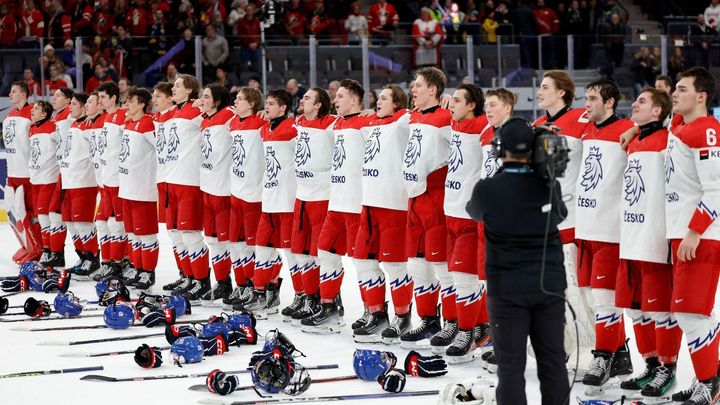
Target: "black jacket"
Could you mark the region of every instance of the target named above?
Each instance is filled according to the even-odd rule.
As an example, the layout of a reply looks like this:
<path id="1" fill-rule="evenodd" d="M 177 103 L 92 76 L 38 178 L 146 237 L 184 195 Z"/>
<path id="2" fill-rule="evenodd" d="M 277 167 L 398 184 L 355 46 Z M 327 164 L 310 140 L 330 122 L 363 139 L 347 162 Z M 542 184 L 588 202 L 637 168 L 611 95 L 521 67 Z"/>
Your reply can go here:
<path id="1" fill-rule="evenodd" d="M 502 294 L 540 292 L 540 274 L 547 214 L 541 210 L 549 203 L 550 190 L 547 186 L 547 181 L 534 173 L 524 164 L 506 162 L 496 176 L 477 182 L 466 208 L 468 213 L 473 219 L 484 222 L 484 231 L 486 242 L 486 271 L 488 283 L 488 295 L 495 296 Z M 566 288 L 563 250 L 557 226 L 567 215 L 567 209 L 563 201 L 559 183 L 556 181 L 554 190 L 544 278 L 544 289 L 561 294 Z"/>

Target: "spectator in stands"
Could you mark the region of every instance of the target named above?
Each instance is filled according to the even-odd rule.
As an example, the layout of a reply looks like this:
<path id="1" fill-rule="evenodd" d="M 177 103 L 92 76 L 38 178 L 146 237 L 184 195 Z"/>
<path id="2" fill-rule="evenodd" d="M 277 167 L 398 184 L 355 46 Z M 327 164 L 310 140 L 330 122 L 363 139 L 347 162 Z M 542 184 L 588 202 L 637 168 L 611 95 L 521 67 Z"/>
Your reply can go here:
<path id="1" fill-rule="evenodd" d="M 293 99 L 290 111 L 293 114 L 297 114 L 302 113 L 298 111 L 300 101 L 304 95 L 307 90 L 299 84 L 297 80 L 292 78 L 287 81 L 286 86 L 286 90 L 292 95 Z"/>
<path id="2" fill-rule="evenodd" d="M 117 71 L 114 65 L 111 64 L 105 56 L 99 56 L 96 60 L 96 65 L 102 66 L 105 70 L 106 75 L 110 77 L 111 80 L 117 82 L 119 78 Z"/>
<path id="3" fill-rule="evenodd" d="M 19 23 L 18 42 L 18 46 L 22 48 L 28 48 L 39 47 L 39 39 L 44 37 L 44 31 L 45 25 L 44 18 L 41 12 L 36 8 L 34 0 L 25 0 L 24 7 Z"/>
<path id="4" fill-rule="evenodd" d="M 559 31 L 559 18 L 555 11 L 551 8 L 546 6 L 544 0 L 537 0 L 536 7 L 533 11 L 533 15 L 535 19 L 537 32 L 545 37 L 539 37 L 543 51 L 543 55 L 542 68 L 549 69 L 554 69 L 557 63 L 555 49 L 555 38 L 553 35 Z"/>
<path id="5" fill-rule="evenodd" d="M 306 27 L 309 33 L 316 36 L 318 40 L 329 40 L 331 35 L 331 26 L 334 20 L 330 19 L 325 10 L 323 0 L 315 0 L 315 5 L 312 11 L 311 16 Z"/>
<path id="6" fill-rule="evenodd" d="M 378 99 L 376 91 L 372 89 L 367 93 L 368 95 L 368 101 L 370 109 L 375 110 L 376 110 L 377 106 L 376 104 L 377 104 Z"/>
<path id="7" fill-rule="evenodd" d="M 709 45 L 712 33 L 712 29 L 706 24 L 705 15 L 700 13 L 697 18 L 697 23 L 690 28 L 690 37 L 689 39 L 692 45 L 691 54 L 691 64 L 694 66 L 698 66 L 707 67 L 708 65 Z"/>
<path id="8" fill-rule="evenodd" d="M 483 38 L 484 38 L 483 42 L 487 44 L 497 44 L 497 36 L 496 32 L 499 26 L 498 22 L 495 19 L 495 12 L 491 11 L 485 18 L 482 24 L 482 28 L 484 33 Z"/>
<path id="9" fill-rule="evenodd" d="M 686 62 L 683 52 L 682 48 L 678 47 L 675 47 L 673 53 L 668 63 L 668 72 L 669 76 L 673 78 L 677 78 L 679 73 L 683 72 L 689 67 Z"/>
<path id="10" fill-rule="evenodd" d="M 54 47 L 49 44 L 44 47 L 43 51 L 43 55 L 41 58 L 41 65 L 47 78 L 50 76 L 49 68 L 51 64 L 58 62 L 55 52 Z"/>
<path id="11" fill-rule="evenodd" d="M 655 84 L 654 88 L 664 91 L 670 95 L 672 94 L 673 90 L 673 84 L 672 80 L 670 76 L 662 75 L 656 77 Z"/>
<path id="12" fill-rule="evenodd" d="M 653 62 L 651 59 L 650 49 L 646 47 L 641 47 L 635 54 L 630 69 L 633 74 L 633 84 L 635 92 L 634 97 L 637 97 L 641 92 L 644 87 L 649 85 L 648 79 L 651 75 Z"/>
<path id="13" fill-rule="evenodd" d="M 89 0 L 81 0 L 74 3 L 70 13 L 73 24 L 72 27 L 72 35 L 75 37 L 89 37 L 93 35 L 92 24 L 91 24 L 93 13 L 93 8 Z"/>
<path id="14" fill-rule="evenodd" d="M 238 83 L 234 80 L 223 66 L 218 66 L 216 70 L 216 83 L 221 85 L 230 91 L 234 88 L 236 88 Z"/>
<path id="15" fill-rule="evenodd" d="M 204 69 L 204 75 L 210 79 L 214 79 L 215 71 L 218 66 L 224 64 L 229 55 L 229 46 L 227 40 L 223 37 L 217 35 L 214 25 L 208 25 L 206 28 L 206 36 L 202 41 L 202 57 Z"/>
<path id="16" fill-rule="evenodd" d="M 607 74 L 612 77 L 615 67 L 621 66 L 622 64 L 624 53 L 625 38 L 627 30 L 625 25 L 621 20 L 619 14 L 616 13 L 611 16 L 610 23 L 606 25 L 603 34 L 605 37 L 605 45 L 608 56 Z"/>
<path id="17" fill-rule="evenodd" d="M 327 91 L 330 97 L 330 100 L 334 100 L 338 90 L 340 86 L 340 82 L 336 80 L 334 80 L 330 82 L 329 81 Z"/>
<path id="18" fill-rule="evenodd" d="M 75 67 L 75 54 L 74 43 L 71 39 L 67 39 L 64 44 L 63 49 L 60 53 L 60 59 L 65 66 L 70 67 Z"/>
<path id="19" fill-rule="evenodd" d="M 581 12 L 583 13 L 583 19 L 587 22 L 588 26 L 587 26 L 589 33 L 595 33 L 597 28 L 599 24 L 603 23 L 601 14 L 601 10 L 600 10 L 596 0 L 581 0 L 580 5 Z"/>
<path id="20" fill-rule="evenodd" d="M 440 22 L 432 18 L 431 11 L 428 7 L 423 7 L 420 11 L 420 18 L 416 19 L 413 25 L 412 31 L 413 41 L 413 61 L 416 68 L 427 66 L 438 66 L 440 61 L 439 47 L 443 39 L 443 30 Z"/>
<path id="21" fill-rule="evenodd" d="M 570 5 L 563 19 L 561 19 L 561 26 L 565 26 L 565 33 L 574 36 L 574 45 L 572 54 L 576 68 L 586 68 L 589 63 L 589 56 L 590 42 L 588 37 L 589 31 L 589 23 L 585 18 L 586 14 L 582 12 L 579 0 L 572 0 Z"/>
<path id="22" fill-rule="evenodd" d="M 237 24 L 245 15 L 245 8 L 248 4 L 248 0 L 234 0 L 231 5 L 231 10 L 226 21 L 228 26 L 231 28 L 232 35 L 237 36 L 238 34 L 238 29 Z"/>
<path id="23" fill-rule="evenodd" d="M 371 5 L 368 14 L 368 23 L 370 31 L 374 44 L 385 45 L 391 41 L 393 31 L 399 24 L 399 17 L 394 7 L 385 0 L 378 0 L 377 2 Z"/>
<path id="24" fill-rule="evenodd" d="M 118 86 L 119 94 L 118 100 L 120 105 L 124 105 L 128 98 L 128 94 L 130 89 L 132 85 L 131 81 L 126 77 L 122 77 L 118 82 Z"/>
<path id="25" fill-rule="evenodd" d="M 9 4 L 0 4 L 0 48 L 10 48 L 15 46 L 17 35 L 17 26 L 14 14 L 9 12 Z"/>
<path id="26" fill-rule="evenodd" d="M 431 18 L 441 23 L 445 18 L 446 10 L 439 5 L 439 0 L 431 0 L 429 8 L 429 13 Z"/>
<path id="27" fill-rule="evenodd" d="M 209 25 L 215 25 L 216 31 L 217 33 L 218 26 L 221 26 L 227 17 L 227 12 L 223 3 L 223 2 L 216 0 L 210 0 L 204 3 L 207 5 L 202 9 L 200 16 L 200 22 L 201 26 L 206 27 Z"/>
<path id="28" fill-rule="evenodd" d="M 482 22 L 480 10 L 476 6 L 474 0 L 468 0 L 466 4 L 465 17 L 462 24 L 461 29 L 461 35 L 473 36 L 474 43 L 480 43 L 480 31 L 479 27 Z"/>
<path id="29" fill-rule="evenodd" d="M 304 35 L 306 17 L 305 11 L 301 5 L 299 0 L 292 0 L 291 4 L 283 11 L 282 19 L 284 27 L 293 44 L 297 45 Z"/>
<path id="30" fill-rule="evenodd" d="M 720 0 L 711 0 L 711 4 L 705 9 L 704 14 L 704 19 L 707 25 L 716 32 L 720 31 Z"/>
<path id="31" fill-rule="evenodd" d="M 117 40 L 116 51 L 122 52 L 122 66 L 117 67 L 122 71 L 118 72 L 121 76 L 132 76 L 132 68 L 134 64 L 134 58 L 136 54 L 134 49 L 135 45 L 135 41 L 130 35 L 127 29 L 122 25 L 118 25 L 114 28 L 117 34 Z M 117 60 L 116 58 L 116 63 L 121 63 Z"/>
<path id="32" fill-rule="evenodd" d="M 191 37 L 196 28 L 197 24 L 194 8 L 192 4 L 189 0 L 182 0 L 182 1 L 178 9 L 177 32 L 184 32 L 189 29 L 190 32 Z"/>
<path id="33" fill-rule="evenodd" d="M 34 95 L 38 95 L 42 94 L 42 90 L 40 84 L 34 78 L 34 74 L 31 68 L 25 68 L 23 72 L 23 80 L 28 86 L 30 92 L 30 96 Z"/>
<path id="34" fill-rule="evenodd" d="M 612 15 L 616 13 L 619 17 L 624 15 L 623 11 L 615 2 L 615 0 L 606 0 L 604 8 L 602 10 L 602 16 L 605 21 L 612 24 Z"/>
<path id="35" fill-rule="evenodd" d="M 175 81 L 178 77 L 178 70 L 174 62 L 169 62 L 167 66 L 166 67 L 166 76 L 164 80 L 163 81 L 170 83 L 174 83 Z"/>
<path id="36" fill-rule="evenodd" d="M 130 35 L 136 38 L 141 42 L 144 43 L 143 38 L 147 36 L 150 23 L 150 15 L 148 14 L 148 10 L 145 4 L 145 0 L 133 0 L 130 7 L 127 11 L 125 20 L 125 24 Z"/>
<path id="37" fill-rule="evenodd" d="M 69 14 L 65 12 L 60 0 L 51 0 L 48 10 L 48 14 L 49 18 L 46 32 L 49 44 L 59 46 L 67 40 L 71 38 L 71 18 Z"/>
<path id="38" fill-rule="evenodd" d="M 190 28 L 186 28 L 183 32 L 181 40 L 184 44 L 183 49 L 173 58 L 180 73 L 195 74 L 195 43 L 192 30 Z"/>
<path id="39" fill-rule="evenodd" d="M 536 48 L 536 35 L 537 33 L 532 9 L 527 5 L 525 0 L 518 0 L 517 7 L 515 11 L 515 24 L 516 31 L 520 36 L 522 56 L 522 67 L 530 67 L 536 65 L 535 60 L 533 60 L 532 55 Z"/>
<path id="40" fill-rule="evenodd" d="M 88 79 L 85 85 L 84 89 L 88 94 L 97 89 L 101 83 L 113 80 L 106 74 L 107 69 L 103 65 L 97 64 L 94 69 L 94 75 Z"/>
<path id="41" fill-rule="evenodd" d="M 248 4 L 245 9 L 245 16 L 237 22 L 238 41 L 241 46 L 241 64 L 243 69 L 251 70 L 257 72 L 261 71 L 260 25 L 260 21 L 255 14 L 255 4 Z"/>
<path id="42" fill-rule="evenodd" d="M 66 87 L 72 89 L 74 88 L 74 84 L 73 79 L 68 73 L 68 69 L 66 65 L 65 65 L 60 61 L 59 60 L 56 64 L 58 65 L 62 73 L 62 80 L 66 82 Z"/>
<path id="43" fill-rule="evenodd" d="M 497 6 L 495 10 L 495 20 L 499 23 L 499 28 L 495 34 L 510 37 L 515 34 L 513 30 L 514 26 L 515 18 L 511 10 L 508 5 L 505 1 L 500 1 Z"/>
<path id="44" fill-rule="evenodd" d="M 361 7 L 360 3 L 356 1 L 351 4 L 351 11 L 345 20 L 344 27 L 348 33 L 348 43 L 351 45 L 355 45 L 360 44 L 362 37 L 368 34 L 368 24 L 366 16 L 361 14 Z M 335 100 L 332 96 L 330 100 Z"/>
<path id="45" fill-rule="evenodd" d="M 257 89 L 262 91 L 261 87 L 260 79 L 256 77 L 254 77 L 249 79 L 247 84 L 248 86 L 249 87 Z"/>
<path id="46" fill-rule="evenodd" d="M 445 42 L 449 44 L 460 44 L 464 42 L 462 36 L 462 23 L 465 18 L 465 13 L 460 10 L 458 4 L 451 1 L 444 20 L 444 25 L 446 33 L 446 37 Z"/>
<path id="47" fill-rule="evenodd" d="M 58 63 L 54 63 L 49 66 L 50 78 L 45 80 L 44 87 L 47 92 L 46 94 L 52 94 L 56 90 L 60 88 L 67 88 L 68 84 L 64 79 L 63 81 L 64 74 L 61 67 Z"/>
<path id="48" fill-rule="evenodd" d="M 150 27 L 150 37 L 148 40 L 148 47 L 154 51 L 154 58 L 162 56 L 166 54 L 170 47 L 168 36 L 169 32 L 164 13 L 162 9 L 157 9 L 153 14 L 153 23 Z"/>
<path id="49" fill-rule="evenodd" d="M 99 0 L 99 7 L 95 11 L 93 18 L 92 24 L 94 33 L 101 37 L 105 37 L 109 36 L 112 30 L 114 23 L 114 19 L 110 7 L 109 0 Z"/>

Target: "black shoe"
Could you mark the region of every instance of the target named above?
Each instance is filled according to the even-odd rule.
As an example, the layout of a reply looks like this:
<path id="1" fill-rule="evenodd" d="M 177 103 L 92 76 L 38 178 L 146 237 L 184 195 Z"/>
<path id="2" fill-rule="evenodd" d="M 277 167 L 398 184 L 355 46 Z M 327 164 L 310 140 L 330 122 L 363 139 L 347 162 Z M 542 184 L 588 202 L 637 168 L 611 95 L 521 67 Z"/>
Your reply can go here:
<path id="1" fill-rule="evenodd" d="M 589 370 L 583 378 L 583 384 L 593 386 L 601 386 L 606 383 L 610 377 L 611 371 L 610 373 L 611 365 L 613 360 L 614 354 L 606 351 L 592 350 L 594 357 Z"/>
<path id="2" fill-rule="evenodd" d="M 284 322 L 292 322 L 292 315 L 297 311 L 303 307 L 305 303 L 306 296 L 303 292 L 299 294 L 295 294 L 292 303 L 286 307 L 282 309 L 281 313 Z"/>
<path id="3" fill-rule="evenodd" d="M 475 335 L 475 343 L 477 348 L 484 349 L 492 349 L 492 338 L 491 329 L 489 324 L 481 324 L 474 327 Z"/>
<path id="4" fill-rule="evenodd" d="M 190 289 L 192 288 L 194 279 L 191 275 L 190 277 L 183 278 L 181 283 L 174 289 L 172 291 L 173 294 L 182 295 Z"/>
<path id="5" fill-rule="evenodd" d="M 482 367 L 488 371 L 490 373 L 496 373 L 497 371 L 497 364 L 498 364 L 496 355 L 494 351 L 495 350 L 487 352 L 483 356 L 483 358 L 484 362 Z"/>
<path id="6" fill-rule="evenodd" d="M 137 269 L 137 275 L 132 284 L 135 288 L 139 290 L 143 290 L 147 291 L 153 287 L 155 283 L 155 272 L 141 269 Z"/>
<path id="7" fill-rule="evenodd" d="M 641 391 L 641 395 L 647 397 L 659 397 L 665 395 L 675 383 L 675 373 L 676 369 L 675 365 L 659 365 L 654 371 L 654 378 L 643 387 Z"/>
<path id="8" fill-rule="evenodd" d="M 199 305 L 201 296 L 210 291 L 211 288 L 209 275 L 205 279 L 199 280 L 197 279 L 193 281 L 192 287 L 182 294 L 193 305 Z"/>
<path id="9" fill-rule="evenodd" d="M 411 309 L 405 314 L 399 315 L 395 313 L 393 320 L 388 327 L 384 329 L 381 333 L 382 342 L 385 344 L 394 344 L 398 343 L 400 336 L 410 330 L 412 326 L 411 321 Z"/>
<path id="10" fill-rule="evenodd" d="M 204 306 L 215 306 L 217 301 L 225 299 L 228 299 L 232 291 L 231 281 L 228 277 L 228 279 L 222 281 L 218 281 L 212 289 L 200 297 L 201 303 Z"/>
<path id="11" fill-rule="evenodd" d="M 657 357 L 646 358 L 646 367 L 643 373 L 637 377 L 633 378 L 623 381 L 620 385 L 622 389 L 631 390 L 640 390 L 644 387 L 651 381 L 655 378 L 655 369 L 659 367 L 660 365 Z"/>
<path id="12" fill-rule="evenodd" d="M 631 375 L 633 372 L 633 367 L 631 358 L 627 343 L 626 341 L 614 354 L 613 359 L 610 370 L 610 377 L 625 375 Z"/>
<path id="13" fill-rule="evenodd" d="M 64 252 L 51 252 L 45 264 L 46 267 L 52 268 L 55 270 L 60 270 L 65 268 L 65 259 Z"/>
<path id="14" fill-rule="evenodd" d="M 319 311 L 318 311 L 312 315 L 301 320 L 301 329 L 303 332 L 324 334 L 335 333 L 340 333 L 342 328 L 345 324 L 340 313 L 340 307 L 334 302 L 330 303 L 322 303 Z"/>
<path id="15" fill-rule="evenodd" d="M 355 330 L 356 329 L 365 325 L 368 321 L 370 317 L 370 312 L 368 308 L 364 306 L 364 311 L 362 316 L 354 322 L 351 325 L 351 329 Z"/>
<path id="16" fill-rule="evenodd" d="M 693 378 L 692 382 L 688 388 L 682 391 L 677 392 L 671 395 L 671 399 L 675 402 L 683 402 L 689 400 L 692 395 L 698 382 L 697 379 Z"/>
<path id="17" fill-rule="evenodd" d="M 440 320 L 440 316 L 434 316 L 430 317 L 422 317 L 420 325 L 414 329 L 408 331 L 400 336 L 400 346 L 407 349 L 414 349 L 417 345 L 417 343 L 425 339 L 429 339 L 441 330 Z"/>
<path id="18" fill-rule="evenodd" d="M 279 310 L 280 302 L 280 289 L 283 279 L 279 278 L 277 284 L 268 284 L 266 291 L 266 310 L 267 314 L 277 314 Z"/>
<path id="19" fill-rule="evenodd" d="M 355 342 L 362 343 L 378 343 L 382 341 L 382 332 L 389 327 L 389 320 L 387 312 L 383 311 L 376 311 L 378 312 L 371 313 L 366 324 L 353 331 L 353 338 Z"/>
<path id="20" fill-rule="evenodd" d="M 693 393 L 688 399 L 683 402 L 683 405 L 710 405 L 716 403 L 716 397 L 718 394 L 718 377 L 713 377 L 707 380 L 701 381 L 695 385 Z"/>
<path id="21" fill-rule="evenodd" d="M 121 262 L 121 277 L 127 286 L 134 286 L 137 281 L 138 281 L 139 269 L 135 269 L 132 265 L 130 266 L 123 266 Z"/>
<path id="22" fill-rule="evenodd" d="M 246 285 L 239 285 L 232 291 L 228 297 L 222 300 L 224 309 L 229 310 L 235 305 L 244 303 L 251 298 L 252 292 L 254 288 L 252 282 L 248 281 Z"/>
<path id="23" fill-rule="evenodd" d="M 468 330 L 459 330 L 455 338 L 446 350 L 445 352 L 448 362 L 452 364 L 456 364 L 465 363 L 474 359 L 474 353 L 476 349 L 475 340 L 475 328 Z"/>
<path id="24" fill-rule="evenodd" d="M 87 279 L 91 279 L 92 275 L 100 269 L 100 265 L 98 257 L 90 253 L 86 253 L 83 260 L 78 267 L 74 268 L 74 271 L 72 271 L 75 275 L 81 278 Z"/>
<path id="25" fill-rule="evenodd" d="M 309 317 L 313 315 L 317 312 L 321 310 L 319 293 L 314 295 L 306 295 L 303 306 L 291 315 L 292 324 L 296 325 L 300 325 L 302 320 Z"/>
<path id="26" fill-rule="evenodd" d="M 185 279 L 185 278 L 181 272 L 178 279 L 170 283 L 163 286 L 162 289 L 165 291 L 172 291 L 177 288 L 182 284 L 184 283 Z"/>
<path id="27" fill-rule="evenodd" d="M 92 276 L 93 281 L 99 281 L 113 279 L 117 279 L 122 277 L 122 268 L 120 262 L 104 262 L 102 266 L 101 270 L 96 273 Z"/>
<path id="28" fill-rule="evenodd" d="M 431 347 L 434 354 L 440 354 L 444 353 L 446 348 L 452 343 L 457 335 L 459 330 L 457 320 L 450 320 L 445 322 L 442 330 L 431 337 L 430 342 Z"/>
<path id="29" fill-rule="evenodd" d="M 257 290 L 253 290 L 252 294 L 249 300 L 241 304 L 237 304 L 233 306 L 233 311 L 247 312 L 252 314 L 258 319 L 267 319 L 267 302 L 266 300 L 267 294 L 265 290 L 259 290 L 255 289 Z"/>

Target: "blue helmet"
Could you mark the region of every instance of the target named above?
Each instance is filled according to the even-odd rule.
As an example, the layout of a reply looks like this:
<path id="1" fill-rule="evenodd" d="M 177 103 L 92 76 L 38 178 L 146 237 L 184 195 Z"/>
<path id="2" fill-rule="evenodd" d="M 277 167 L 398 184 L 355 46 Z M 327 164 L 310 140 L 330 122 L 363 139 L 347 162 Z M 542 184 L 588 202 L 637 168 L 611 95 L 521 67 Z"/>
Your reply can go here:
<path id="1" fill-rule="evenodd" d="M 45 269 L 39 262 L 35 261 L 27 261 L 21 265 L 19 274 L 27 279 L 30 289 L 36 291 L 43 292 L 43 281 L 40 276 L 45 273 Z"/>
<path id="2" fill-rule="evenodd" d="M 107 326 L 112 329 L 126 329 L 133 325 L 135 320 L 135 312 L 133 308 L 130 304 L 122 302 L 117 302 L 110 305 L 105 309 L 103 316 L 104 321 Z"/>
<path id="3" fill-rule="evenodd" d="M 244 327 L 254 327 L 256 324 L 256 320 L 254 316 L 249 313 L 244 312 L 242 313 L 234 313 L 229 315 L 225 314 L 226 320 L 227 324 L 234 330 L 240 330 Z"/>
<path id="4" fill-rule="evenodd" d="M 171 354 L 172 352 L 174 362 L 179 365 L 181 364 L 196 363 L 202 360 L 204 352 L 204 348 L 202 342 L 197 337 L 191 336 L 186 336 L 178 339 L 171 345 Z"/>
<path id="5" fill-rule="evenodd" d="M 54 306 L 57 313 L 64 317 L 74 317 L 80 315 L 84 307 L 80 303 L 80 299 L 75 296 L 72 292 L 68 291 L 67 293 L 59 293 L 56 297 L 54 301 Z"/>
<path id="6" fill-rule="evenodd" d="M 385 372 L 388 369 L 394 366 L 397 360 L 395 356 L 390 352 L 383 352 L 374 350 L 362 349 L 356 349 L 353 359 L 353 367 L 356 374 L 361 380 L 370 381 L 377 381 L 378 376 Z"/>
<path id="7" fill-rule="evenodd" d="M 199 338 L 214 338 L 218 335 L 222 335 L 225 339 L 226 342 L 229 338 L 230 328 L 228 324 L 220 320 L 219 321 L 211 322 L 204 324 L 200 333 Z"/>
<path id="8" fill-rule="evenodd" d="M 164 306 L 166 307 L 175 309 L 175 312 L 178 317 L 187 314 L 191 314 L 191 310 L 189 301 L 181 295 L 177 294 L 173 294 L 170 296 L 165 298 L 165 302 Z"/>

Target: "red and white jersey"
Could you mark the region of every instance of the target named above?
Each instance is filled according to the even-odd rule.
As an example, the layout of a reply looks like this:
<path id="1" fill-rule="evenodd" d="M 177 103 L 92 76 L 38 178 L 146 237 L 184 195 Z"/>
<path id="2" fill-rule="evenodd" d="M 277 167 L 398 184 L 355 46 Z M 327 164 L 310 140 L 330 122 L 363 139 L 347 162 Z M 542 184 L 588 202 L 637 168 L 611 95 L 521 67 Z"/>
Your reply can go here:
<path id="1" fill-rule="evenodd" d="M 293 118 L 285 118 L 273 128 L 272 125 L 277 121 L 269 123 L 262 127 L 261 134 L 263 142 L 265 161 L 265 168 L 263 177 L 262 200 L 262 211 L 268 213 L 293 212 L 296 195 L 295 160 L 295 145 L 297 134 Z"/>
<path id="2" fill-rule="evenodd" d="M 403 171 L 404 164 L 403 160 L 409 135 L 409 126 L 410 114 L 405 108 L 395 112 L 392 116 L 381 118 L 376 118 L 366 130 L 367 134 L 362 172 L 362 205 L 406 211 L 408 207 L 408 199 L 404 184 Z"/>
<path id="3" fill-rule="evenodd" d="M 118 156 L 119 162 L 119 197 L 135 201 L 158 201 L 158 192 L 156 179 L 157 165 L 155 132 L 155 123 L 151 115 L 143 115 L 139 120 L 135 121 L 128 119 L 124 127 L 120 152 Z"/>
<path id="4" fill-rule="evenodd" d="M 230 196 L 230 177 L 232 162 L 231 157 L 232 139 L 229 125 L 235 114 L 229 106 L 202 120 L 200 129 L 202 134 L 200 149 L 203 159 L 200 171 L 200 187 L 203 192 L 217 196 Z"/>
<path id="5" fill-rule="evenodd" d="M 247 202 L 262 202 L 263 186 L 263 176 L 265 168 L 265 163 L 263 143 L 261 135 L 261 128 L 267 124 L 265 120 L 254 114 L 245 118 L 235 117 L 230 123 L 230 134 L 233 139 L 231 154 L 233 162 L 231 180 L 231 195 Z"/>
<path id="6" fill-rule="evenodd" d="M 662 123 L 657 121 L 641 127 L 641 134 L 633 140 L 627 147 L 628 163 L 623 176 L 622 213 L 620 248 L 620 258 L 658 263 L 668 263 L 668 247 L 665 224 L 665 198 L 664 165 L 668 135 L 668 131 L 662 128 Z"/>
<path id="7" fill-rule="evenodd" d="M 578 239 L 614 243 L 620 243 L 621 195 L 623 187 L 623 172 L 627 164 L 627 153 L 621 149 L 619 142 L 620 136 L 634 125 L 630 120 L 620 119 L 613 115 L 598 126 L 592 122 L 587 126 L 586 131 L 582 136 L 583 148 L 582 160 L 583 168 L 576 184 L 577 205 L 575 234 Z"/>
<path id="8" fill-rule="evenodd" d="M 720 224 L 716 219 L 720 210 L 720 147 L 717 142 L 720 131 L 720 125 L 714 117 L 704 116 L 685 125 L 682 115 L 676 114 L 671 125 L 667 149 L 667 158 L 665 162 L 665 186 L 666 200 L 665 208 L 668 239 L 683 239 L 690 228 L 701 234 L 702 239 L 720 240 Z"/>
<path id="9" fill-rule="evenodd" d="M 121 148 L 123 131 L 126 118 L 126 110 L 122 109 L 118 109 L 113 113 L 106 113 L 104 123 L 97 141 L 97 150 L 99 154 L 99 162 L 102 169 L 102 185 L 114 187 L 118 187 L 119 183 L 118 174 L 118 158 Z"/>
<path id="10" fill-rule="evenodd" d="M 297 135 L 295 158 L 297 186 L 297 199 L 304 201 L 321 201 L 330 199 L 331 177 L 331 170 L 333 154 L 333 133 L 332 126 L 337 117 L 329 115 L 311 120 L 306 119 L 304 115 L 300 115 L 296 120 Z"/>
<path id="11" fill-rule="evenodd" d="M 203 118 L 199 109 L 195 107 L 189 101 L 178 108 L 169 123 L 169 131 L 166 135 L 167 142 L 166 166 L 166 182 L 181 185 L 200 186 L 200 169 L 202 162 L 202 154 L 200 148 L 202 138 L 200 128 Z"/>
<path id="12" fill-rule="evenodd" d="M 373 120 L 373 116 L 365 116 L 353 115 L 348 117 L 339 117 L 333 126 L 334 140 L 334 146 L 332 156 L 332 165 L 330 191 L 330 199 L 327 210 L 338 212 L 355 213 L 362 213 L 362 169 L 366 147 L 367 128 Z"/>
<path id="13" fill-rule="evenodd" d="M 57 182 L 60 170 L 56 156 L 58 137 L 54 123 L 51 118 L 39 124 L 30 126 L 30 158 L 29 165 L 30 181 L 33 185 L 52 184 Z"/>
<path id="14" fill-rule="evenodd" d="M 166 163 L 167 153 L 167 136 L 166 132 L 169 132 L 169 120 L 173 118 L 176 108 L 177 107 L 173 106 L 167 110 L 156 113 L 154 117 L 156 146 L 157 164 L 157 182 L 160 183 L 165 182 L 167 175 L 167 167 Z"/>
<path id="15" fill-rule="evenodd" d="M 492 145 L 492 141 L 494 137 L 494 132 L 495 128 L 489 123 L 483 130 L 480 135 L 480 143 L 482 152 L 481 159 L 482 164 L 481 179 L 493 177 L 498 171 L 502 163 L 501 159 L 496 154 Z"/>
<path id="16" fill-rule="evenodd" d="M 71 125 L 67 138 L 64 143 L 63 150 L 63 156 L 60 168 L 63 189 L 73 189 L 91 187 L 97 187 L 94 165 L 90 153 L 92 143 L 91 134 L 88 127 L 84 122 L 85 117 L 82 117 Z"/>
<path id="17" fill-rule="evenodd" d="M 7 173 L 8 177 L 17 178 L 29 178 L 30 176 L 28 165 L 30 158 L 30 148 L 29 131 L 31 123 L 31 116 L 32 104 L 26 104 L 22 109 L 12 108 L 6 117 L 3 121 L 3 138 L 5 146 L 5 151 L 7 155 Z"/>
<path id="18" fill-rule="evenodd" d="M 58 164 L 60 164 L 62 160 L 63 154 L 63 146 L 69 132 L 70 127 L 75 120 L 70 116 L 70 111 L 68 107 L 66 107 L 55 115 L 53 122 L 55 123 L 57 135 L 57 147 L 56 156 Z"/>
<path id="19" fill-rule="evenodd" d="M 437 106 L 421 112 L 411 112 L 409 127 L 410 134 L 404 158 L 404 164 L 403 172 L 406 189 L 410 198 L 423 194 L 427 188 L 427 179 L 430 174 L 447 165 L 447 160 L 450 143 L 450 129 L 451 115 L 449 110 L 440 108 Z"/>
<path id="20" fill-rule="evenodd" d="M 466 210 L 466 206 L 472 195 L 472 191 L 475 185 L 481 178 L 484 163 L 478 157 L 482 156 L 482 147 L 479 140 L 481 132 L 489 125 L 486 117 L 484 114 L 476 118 L 459 122 L 452 120 L 451 129 L 451 144 L 447 160 L 448 166 L 448 172 L 445 184 L 444 209 L 445 215 L 457 218 L 471 219 Z"/>
<path id="21" fill-rule="evenodd" d="M 109 115 L 104 113 L 95 117 L 87 128 L 90 132 L 90 136 L 92 141 L 90 149 L 90 153 L 94 166 L 96 179 L 98 186 L 103 184 L 102 170 L 103 172 L 103 166 L 100 161 L 100 149 L 99 147 L 102 139 L 101 134 L 104 129 L 104 120 Z"/>
<path id="22" fill-rule="evenodd" d="M 538 118 L 532 125 L 535 126 L 550 124 L 561 128 L 560 134 L 565 137 L 569 150 L 569 159 L 564 176 L 557 179 L 560 185 L 563 195 L 570 195 L 571 197 L 566 203 L 568 214 L 565 220 L 558 225 L 558 229 L 562 231 L 567 229 L 571 229 L 575 227 L 575 221 L 576 195 L 575 190 L 580 169 L 583 150 L 583 143 L 581 137 L 586 130 L 589 123 L 586 109 L 571 109 L 567 106 L 553 117 L 545 115 Z"/>

